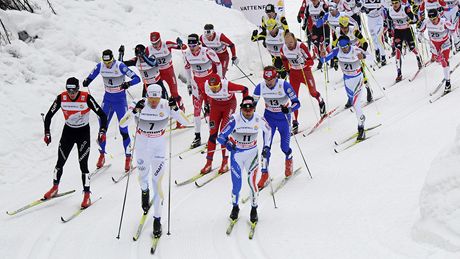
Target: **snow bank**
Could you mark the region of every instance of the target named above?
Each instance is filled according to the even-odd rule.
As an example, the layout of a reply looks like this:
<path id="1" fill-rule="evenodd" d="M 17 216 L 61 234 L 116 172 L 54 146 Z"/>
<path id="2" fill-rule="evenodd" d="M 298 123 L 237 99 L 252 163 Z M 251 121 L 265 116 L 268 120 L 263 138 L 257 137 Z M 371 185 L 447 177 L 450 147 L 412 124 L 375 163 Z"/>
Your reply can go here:
<path id="1" fill-rule="evenodd" d="M 431 167 L 427 175 L 425 183 L 420 196 L 420 211 L 421 217 L 414 227 L 413 235 L 416 240 L 431 243 L 442 248 L 452 251 L 460 251 L 460 124 L 457 128 L 457 135 L 453 143 L 439 154 L 432 163 Z"/>

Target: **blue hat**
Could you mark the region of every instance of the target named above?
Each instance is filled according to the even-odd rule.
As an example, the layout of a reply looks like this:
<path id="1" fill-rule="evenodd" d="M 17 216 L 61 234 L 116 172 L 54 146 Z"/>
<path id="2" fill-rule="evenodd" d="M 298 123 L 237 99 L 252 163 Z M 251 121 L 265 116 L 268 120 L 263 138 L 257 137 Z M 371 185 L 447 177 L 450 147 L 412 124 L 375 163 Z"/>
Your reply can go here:
<path id="1" fill-rule="evenodd" d="M 345 36 L 341 36 L 339 39 L 338 44 L 340 47 L 345 47 L 350 44 L 350 40 L 349 37 Z"/>

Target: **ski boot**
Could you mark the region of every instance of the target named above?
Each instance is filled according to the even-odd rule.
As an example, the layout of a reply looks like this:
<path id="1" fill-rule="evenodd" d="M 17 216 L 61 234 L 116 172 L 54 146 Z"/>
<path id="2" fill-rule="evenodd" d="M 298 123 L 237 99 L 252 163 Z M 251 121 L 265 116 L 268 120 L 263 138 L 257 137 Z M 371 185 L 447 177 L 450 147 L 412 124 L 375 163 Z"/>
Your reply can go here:
<path id="1" fill-rule="evenodd" d="M 161 218 L 154 217 L 153 228 L 153 234 L 154 238 L 158 238 L 161 237 L 162 233 L 162 231 Z"/>
<path id="2" fill-rule="evenodd" d="M 104 166 L 105 162 L 105 157 L 104 153 L 100 153 L 100 155 L 97 162 L 96 167 L 98 169 Z"/>
<path id="3" fill-rule="evenodd" d="M 322 99 L 319 103 L 320 113 L 320 117 L 322 118 L 326 116 L 327 115 L 326 112 L 326 108 L 325 104 L 323 100 Z"/>
<path id="4" fill-rule="evenodd" d="M 125 172 L 128 173 L 130 172 L 131 166 L 131 162 L 132 156 L 130 155 L 126 155 L 125 162 Z"/>
<path id="5" fill-rule="evenodd" d="M 192 143 L 190 147 L 192 149 L 200 146 L 201 144 L 201 138 L 200 133 L 195 133 L 195 138 Z"/>
<path id="6" fill-rule="evenodd" d="M 91 191 L 84 191 L 84 195 L 83 200 L 81 204 L 81 208 L 84 209 L 90 206 L 91 205 L 90 192 Z"/>
<path id="7" fill-rule="evenodd" d="M 228 156 L 224 156 L 222 161 L 221 166 L 218 171 L 219 174 L 223 174 L 227 172 L 229 170 L 228 165 Z"/>
<path id="8" fill-rule="evenodd" d="M 400 69 L 398 69 L 397 72 L 397 76 L 395 80 L 395 82 L 399 82 L 402 81 L 402 74 Z"/>
<path id="9" fill-rule="evenodd" d="M 446 94 L 450 92 L 451 92 L 451 87 L 450 80 L 446 80 L 445 85 L 444 94 Z"/>
<path id="10" fill-rule="evenodd" d="M 375 51 L 375 55 L 376 61 L 377 63 L 381 63 L 380 51 L 378 49 L 376 50 Z"/>
<path id="11" fill-rule="evenodd" d="M 367 98 L 367 102 L 369 103 L 373 101 L 373 98 L 372 91 L 368 85 L 366 85 Z"/>
<path id="12" fill-rule="evenodd" d="M 294 135 L 298 133 L 298 126 L 299 124 L 297 120 L 293 120 L 292 124 L 291 135 Z"/>
<path id="13" fill-rule="evenodd" d="M 293 172 L 293 159 L 291 158 L 286 160 L 285 161 L 285 177 L 287 178 L 291 176 Z"/>
<path id="14" fill-rule="evenodd" d="M 331 62 L 331 66 L 336 72 L 338 69 L 338 57 L 337 59 L 336 57 L 332 59 Z"/>
<path id="15" fill-rule="evenodd" d="M 203 175 L 208 174 L 210 171 L 211 173 L 212 167 L 212 161 L 211 159 L 207 159 L 205 166 L 201 169 L 200 173 Z"/>
<path id="16" fill-rule="evenodd" d="M 365 139 L 365 135 L 364 126 L 358 126 L 358 132 L 357 141 L 363 141 Z"/>
<path id="17" fill-rule="evenodd" d="M 258 220 L 257 207 L 254 207 L 254 205 L 251 209 L 250 215 L 250 219 L 251 223 L 255 223 L 259 221 Z"/>
<path id="18" fill-rule="evenodd" d="M 269 177 L 269 176 L 268 172 L 262 172 L 261 177 L 257 185 L 259 190 L 263 189 L 268 183 L 268 181 L 267 181 Z"/>
<path id="19" fill-rule="evenodd" d="M 420 69 L 418 70 L 422 69 L 423 66 L 421 58 L 418 54 L 416 58 L 417 58 L 418 69 Z"/>
<path id="20" fill-rule="evenodd" d="M 348 109 L 352 107 L 352 104 L 351 99 L 347 99 L 347 102 L 344 106 L 345 109 Z"/>
<path id="21" fill-rule="evenodd" d="M 318 61 L 317 68 L 317 70 L 321 70 L 322 69 L 323 63 L 320 61 Z"/>
<path id="22" fill-rule="evenodd" d="M 381 58 L 381 62 L 380 63 L 382 67 L 386 65 L 387 64 L 386 57 L 384 54 Z"/>
<path id="23" fill-rule="evenodd" d="M 234 205 L 231 212 L 230 217 L 231 220 L 234 220 L 238 219 L 239 210 L 239 206 L 238 205 Z"/>
<path id="24" fill-rule="evenodd" d="M 58 192 L 58 184 L 53 184 L 53 185 L 49 191 L 44 194 L 44 199 L 49 199 L 55 197 Z"/>
<path id="25" fill-rule="evenodd" d="M 150 208 L 150 200 L 149 202 L 150 197 L 149 193 L 149 189 L 145 190 L 147 191 L 141 190 L 141 194 L 142 208 L 144 212 L 144 214 L 147 214 Z"/>

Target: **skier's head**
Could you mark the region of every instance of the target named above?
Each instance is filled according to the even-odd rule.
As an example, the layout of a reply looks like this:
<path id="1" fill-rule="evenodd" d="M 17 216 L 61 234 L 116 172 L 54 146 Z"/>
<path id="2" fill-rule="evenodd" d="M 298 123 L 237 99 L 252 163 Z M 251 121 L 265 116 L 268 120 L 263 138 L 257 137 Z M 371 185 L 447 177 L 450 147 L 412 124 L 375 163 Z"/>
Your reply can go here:
<path id="1" fill-rule="evenodd" d="M 153 47 L 158 48 L 161 44 L 161 40 L 160 33 L 158 32 L 151 32 L 150 35 L 150 41 Z"/>
<path id="2" fill-rule="evenodd" d="M 341 35 L 338 40 L 338 44 L 341 49 L 344 53 L 348 53 L 350 50 L 350 40 L 348 36 L 347 36 Z"/>
<path id="3" fill-rule="evenodd" d="M 437 24 L 439 16 L 438 10 L 436 9 L 429 9 L 428 12 L 428 16 L 430 20 L 436 24 Z"/>
<path id="4" fill-rule="evenodd" d="M 220 91 L 222 87 L 221 83 L 221 79 L 219 75 L 215 73 L 211 74 L 207 82 L 209 87 L 212 92 L 216 93 Z"/>
<path id="5" fill-rule="evenodd" d="M 334 16 L 336 16 L 338 12 L 338 10 L 337 3 L 333 2 L 330 2 L 328 6 L 329 10 L 330 13 Z"/>
<path id="6" fill-rule="evenodd" d="M 292 32 L 287 32 L 285 35 L 284 40 L 285 38 L 285 43 L 288 49 L 291 50 L 295 49 L 297 45 L 297 40 L 295 36 Z"/>
<path id="7" fill-rule="evenodd" d="M 109 49 L 107 49 L 103 51 L 102 56 L 102 60 L 104 64 L 105 64 L 107 68 L 110 68 L 112 65 L 114 61 L 114 57 L 112 51 Z"/>
<path id="8" fill-rule="evenodd" d="M 349 24 L 349 17 L 347 16 L 340 16 L 339 19 L 339 26 L 342 28 L 348 28 Z"/>
<path id="9" fill-rule="evenodd" d="M 276 16 L 275 6 L 272 4 L 267 4 L 265 8 L 265 12 L 269 18 L 275 18 Z"/>
<path id="10" fill-rule="evenodd" d="M 272 88 L 275 86 L 277 77 L 277 72 L 276 67 L 270 65 L 265 67 L 264 66 L 263 77 L 264 79 L 267 86 L 267 87 Z"/>
<path id="11" fill-rule="evenodd" d="M 197 53 L 199 51 L 200 47 L 200 43 L 199 36 L 196 34 L 195 33 L 188 35 L 188 37 L 187 42 L 188 46 L 193 54 Z"/>
<path id="12" fill-rule="evenodd" d="M 251 96 L 247 96 L 245 97 L 244 97 L 240 105 L 241 112 L 246 119 L 250 119 L 253 115 L 255 111 L 255 102 L 253 97 Z"/>
<path id="13" fill-rule="evenodd" d="M 136 45 L 135 50 L 135 56 L 143 56 L 141 55 L 145 54 L 145 46 L 141 44 L 137 44 L 139 45 Z"/>
<path id="14" fill-rule="evenodd" d="M 77 95 L 79 91 L 79 81 L 78 79 L 74 77 L 71 77 L 67 79 L 66 84 L 66 90 L 69 95 L 72 98 L 70 99 L 74 99 Z"/>
<path id="15" fill-rule="evenodd" d="M 394 10 L 398 10 L 401 6 L 401 0 L 391 0 L 391 3 Z"/>
<path id="16" fill-rule="evenodd" d="M 212 40 L 214 38 L 215 34 L 214 28 L 213 24 L 206 24 L 204 27 L 204 35 L 208 40 Z"/>
<path id="17" fill-rule="evenodd" d="M 152 84 L 148 86 L 147 91 L 147 98 L 148 102 L 152 108 L 156 108 L 161 99 L 162 93 L 162 89 L 160 85 L 156 84 Z"/>

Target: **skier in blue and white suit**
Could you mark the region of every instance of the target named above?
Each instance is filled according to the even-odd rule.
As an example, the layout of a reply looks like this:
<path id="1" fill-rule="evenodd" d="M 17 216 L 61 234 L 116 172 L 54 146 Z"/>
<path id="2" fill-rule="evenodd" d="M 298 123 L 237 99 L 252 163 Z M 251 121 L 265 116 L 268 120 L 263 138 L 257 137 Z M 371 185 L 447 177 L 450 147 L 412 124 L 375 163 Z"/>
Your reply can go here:
<path id="1" fill-rule="evenodd" d="M 300 107 L 300 103 L 292 86 L 289 82 L 277 78 L 276 68 L 272 66 L 265 66 L 263 73 L 264 81 L 260 83 L 256 86 L 253 94 L 256 104 L 261 96 L 263 97 L 265 102 L 265 108 L 264 117 L 272 129 L 271 140 L 277 128 L 281 138 L 280 146 L 285 156 L 285 176 L 287 177 L 291 176 L 293 171 L 292 150 L 290 147 L 290 136 L 291 132 L 290 127 L 291 117 L 291 113 L 299 109 Z M 262 168 L 262 175 L 258 185 L 259 189 L 264 187 L 266 185 L 268 177 L 268 173 L 269 155 L 267 158 L 267 162 Z M 270 141 L 269 147 L 271 147 L 271 143 Z"/>
<path id="2" fill-rule="evenodd" d="M 233 221 L 237 219 L 239 210 L 238 203 L 242 180 L 242 172 L 244 168 L 248 173 L 248 181 L 251 191 L 250 193 L 252 202 L 252 207 L 250 217 L 251 222 L 255 222 L 258 220 L 257 213 L 257 193 L 258 191 L 256 183 L 257 173 L 259 165 L 257 142 L 258 131 L 262 129 L 264 145 L 262 153 L 262 157 L 265 159 L 270 155 L 271 132 L 271 128 L 263 117 L 255 113 L 255 108 L 256 104 L 253 97 L 246 95 L 240 105 L 241 111 L 232 115 L 217 139 L 219 143 L 226 146 L 230 153 L 231 169 L 231 175 L 233 187 L 232 190 L 232 198 L 233 208 L 230 217 Z"/>
<path id="3" fill-rule="evenodd" d="M 104 50 L 102 54 L 102 62 L 98 63 L 89 76 L 84 81 L 82 86 L 87 87 L 100 73 L 102 77 L 105 89 L 105 92 L 102 104 L 102 108 L 108 118 L 108 125 L 115 111 L 120 122 L 127 110 L 126 90 L 131 86 L 139 83 L 140 79 L 134 72 L 127 67 L 124 63 L 114 60 L 113 54 L 111 50 Z M 131 154 L 129 149 L 130 141 L 128 127 L 120 127 L 120 132 L 122 136 L 126 158 L 125 163 L 125 170 L 127 173 L 130 169 L 131 159 Z M 103 166 L 105 162 L 105 150 L 106 142 L 102 142 L 100 145 L 100 155 L 96 167 L 99 168 Z M 132 81 L 125 82 L 125 76 L 131 77 Z"/>

